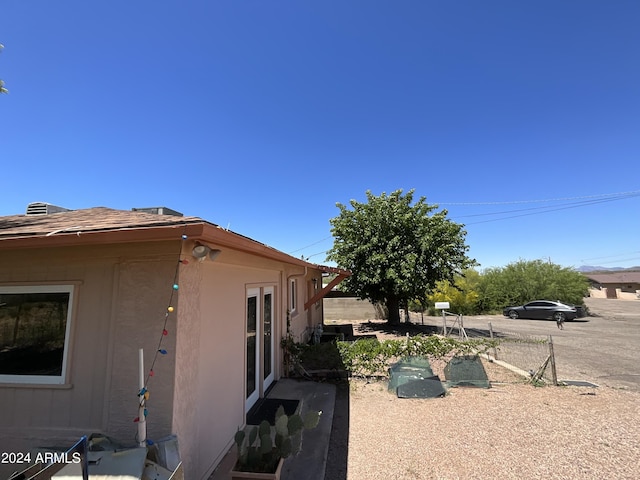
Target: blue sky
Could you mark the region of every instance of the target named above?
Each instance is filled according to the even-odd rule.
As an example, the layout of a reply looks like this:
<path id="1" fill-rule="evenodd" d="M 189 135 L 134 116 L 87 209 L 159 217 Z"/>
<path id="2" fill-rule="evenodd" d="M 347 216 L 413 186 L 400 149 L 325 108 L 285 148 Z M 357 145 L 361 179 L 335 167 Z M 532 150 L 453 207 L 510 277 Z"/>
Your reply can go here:
<path id="1" fill-rule="evenodd" d="M 4 0 L 0 16 L 0 75 L 11 93 L 0 97 L 0 160 L 3 192 L 0 215 L 21 214 L 29 202 L 42 201 L 74 209 L 102 206 L 117 208 L 164 206 L 208 220 L 292 254 L 322 264 L 332 243 L 329 219 L 339 213 L 335 202 L 364 201 L 367 189 L 376 194 L 409 188 L 448 211 L 452 220 L 466 224 L 469 253 L 484 267 L 505 265 L 519 259 L 548 259 L 563 265 L 640 266 L 640 3 L 636 1 L 398 1 L 290 0 L 154 1 Z"/>

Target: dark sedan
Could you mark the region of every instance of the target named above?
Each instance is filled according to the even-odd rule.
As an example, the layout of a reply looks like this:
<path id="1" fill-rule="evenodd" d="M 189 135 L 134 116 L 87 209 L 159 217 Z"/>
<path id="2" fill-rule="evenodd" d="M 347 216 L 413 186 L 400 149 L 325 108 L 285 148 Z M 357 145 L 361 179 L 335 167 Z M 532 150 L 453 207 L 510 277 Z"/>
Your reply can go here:
<path id="1" fill-rule="evenodd" d="M 567 320 L 573 320 L 579 316 L 575 307 L 558 302 L 542 300 L 533 301 L 521 306 L 511 306 L 503 309 L 503 315 L 514 319 L 520 318 L 531 319 L 552 319 L 561 322 Z"/>

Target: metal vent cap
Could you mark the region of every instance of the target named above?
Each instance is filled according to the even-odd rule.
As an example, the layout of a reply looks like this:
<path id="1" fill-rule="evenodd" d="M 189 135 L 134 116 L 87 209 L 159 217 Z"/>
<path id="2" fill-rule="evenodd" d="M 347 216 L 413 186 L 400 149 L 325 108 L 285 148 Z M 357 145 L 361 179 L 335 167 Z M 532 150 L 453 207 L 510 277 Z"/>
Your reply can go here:
<path id="1" fill-rule="evenodd" d="M 72 210 L 57 206 L 48 203 L 40 202 L 31 202 L 27 207 L 26 211 L 26 215 L 47 215 L 55 213 L 67 212 Z"/>

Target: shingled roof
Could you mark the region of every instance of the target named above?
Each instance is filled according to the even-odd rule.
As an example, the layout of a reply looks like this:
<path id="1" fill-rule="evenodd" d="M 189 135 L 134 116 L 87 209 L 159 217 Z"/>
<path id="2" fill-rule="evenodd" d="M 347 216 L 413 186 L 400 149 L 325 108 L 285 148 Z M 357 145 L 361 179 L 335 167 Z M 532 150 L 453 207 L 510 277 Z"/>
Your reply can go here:
<path id="1" fill-rule="evenodd" d="M 187 235 L 190 239 L 233 248 L 244 252 L 301 266 L 308 266 L 345 276 L 351 275 L 349 271 L 334 267 L 313 264 L 287 254 L 260 242 L 228 230 L 198 217 L 157 214 L 140 211 L 119 210 L 103 207 L 92 208 L 37 215 L 24 214 L 0 217 L 0 249 L 21 248 L 39 248 L 63 246 L 109 244 L 150 241 L 167 241 L 180 239 L 182 235 Z"/>
<path id="2" fill-rule="evenodd" d="M 90 208 L 43 215 L 19 215 L 0 217 L 0 239 L 41 236 L 51 236 L 66 233 L 72 233 L 79 234 L 87 232 L 100 232 L 117 230 L 182 225 L 205 222 L 199 217 L 184 217 L 172 215 L 162 215 L 137 211 L 118 210 L 104 207 Z"/>
<path id="3" fill-rule="evenodd" d="M 597 274 L 593 274 L 589 273 L 584 275 L 589 279 L 600 284 L 627 284 L 640 283 L 640 271 L 627 271 L 625 272 L 617 272 Z"/>

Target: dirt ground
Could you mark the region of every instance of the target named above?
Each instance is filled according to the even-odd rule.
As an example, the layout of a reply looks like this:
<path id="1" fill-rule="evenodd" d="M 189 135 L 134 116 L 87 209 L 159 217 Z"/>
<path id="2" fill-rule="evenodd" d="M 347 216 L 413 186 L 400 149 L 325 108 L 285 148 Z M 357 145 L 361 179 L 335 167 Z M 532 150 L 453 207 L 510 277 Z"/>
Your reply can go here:
<path id="1" fill-rule="evenodd" d="M 565 322 L 563 330 L 558 330 L 554 321 L 517 319 L 513 320 L 500 315 L 464 316 L 464 328 L 487 331 L 490 322 L 495 332 L 510 333 L 546 338 L 552 335 L 554 346 L 554 351 L 559 378 L 565 379 L 589 381 L 600 385 L 640 392 L 640 354 L 638 350 L 640 343 L 640 301 L 586 298 L 585 303 L 592 315 L 572 322 Z M 389 327 L 383 320 L 331 321 L 326 324 L 353 324 L 355 335 L 375 334 L 379 338 L 395 338 L 420 332 L 429 333 L 439 333 L 442 328 L 442 318 L 411 314 L 411 324 L 402 323 L 396 327 Z"/>
<path id="2" fill-rule="evenodd" d="M 480 326 L 491 320 L 500 328 L 536 334 L 553 334 L 564 371 L 598 383 L 598 388 L 572 387 L 535 387 L 527 383 L 527 379 L 493 363 L 483 362 L 492 387 L 488 389 L 452 388 L 443 399 L 400 399 L 387 391 L 385 382 L 368 382 L 361 380 L 338 383 L 334 419 L 326 471 L 325 480 L 510 478 L 556 478 L 561 479 L 640 478 L 640 426 L 635 419 L 639 413 L 640 395 L 636 389 L 638 357 L 636 336 L 640 325 L 640 303 L 604 303 L 596 301 L 587 303 L 595 315 L 580 322 L 567 322 L 564 331 L 558 332 L 553 322 L 529 321 L 514 322 L 499 316 L 486 316 L 465 320 L 465 325 L 475 322 Z M 326 323 L 353 323 L 355 335 L 375 335 L 380 339 L 401 337 L 421 331 L 437 331 L 442 321 L 433 317 L 423 325 L 402 324 L 391 328 L 381 321 L 333 322 Z M 434 373 L 441 374 L 445 362 L 433 362 Z"/>

